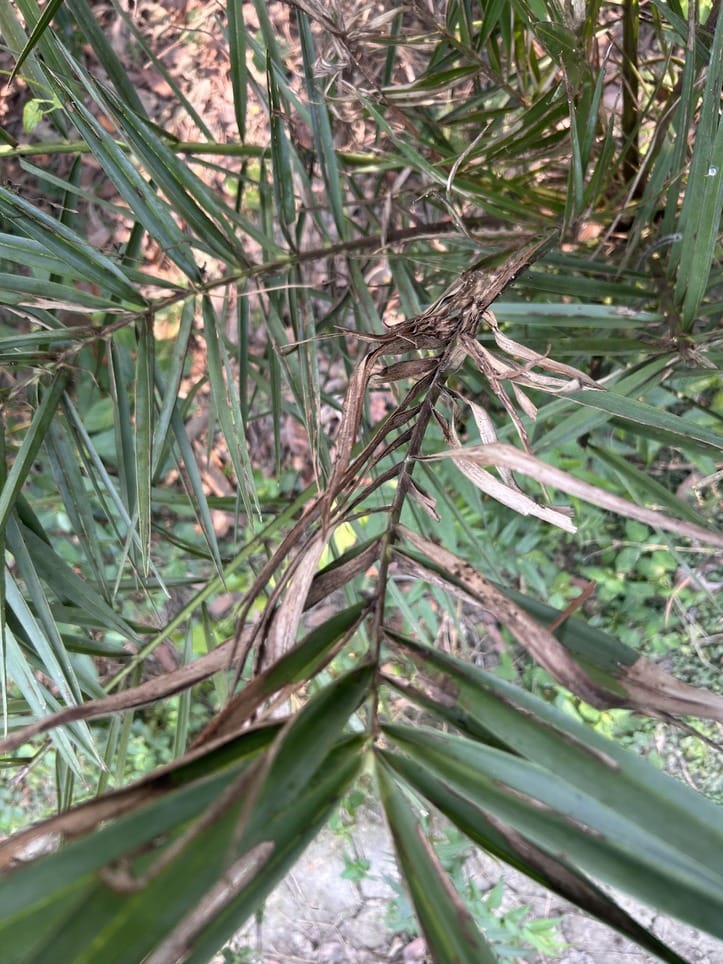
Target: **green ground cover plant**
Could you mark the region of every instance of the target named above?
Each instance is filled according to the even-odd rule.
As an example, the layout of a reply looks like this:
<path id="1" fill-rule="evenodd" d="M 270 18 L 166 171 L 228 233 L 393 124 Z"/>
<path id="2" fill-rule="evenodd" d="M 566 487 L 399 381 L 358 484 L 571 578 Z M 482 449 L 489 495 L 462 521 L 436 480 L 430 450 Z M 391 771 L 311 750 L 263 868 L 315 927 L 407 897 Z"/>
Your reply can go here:
<path id="1" fill-rule="evenodd" d="M 474 913 L 457 861 L 444 868 L 426 833 L 427 812 L 443 816 L 466 838 L 672 963 L 683 959 L 618 905 L 607 884 L 723 939 L 723 823 L 718 805 L 640 755 L 632 714 L 677 725 L 697 756 L 712 754 L 723 711 L 712 668 L 721 649 L 715 588 L 720 571 L 721 307 L 723 21 L 717 4 L 493 2 L 219 4 L 179 25 L 175 46 L 192 56 L 191 84 L 167 69 L 163 52 L 120 2 L 97 9 L 85 0 L 0 0 L 2 53 L 22 130 L 4 113 L 0 130 L 0 317 L 2 613 L 2 764 L 10 773 L 52 761 L 56 814 L 0 842 L 0 946 L 7 961 L 207 961 L 257 909 L 363 774 L 385 814 L 416 918 L 434 961 L 495 961 L 494 899 Z M 223 59 L 233 94 L 223 132 L 194 102 L 192 87 L 207 51 Z M 136 764 L 138 714 L 152 705 L 165 739 Z M 162 80 L 171 109 L 156 115 L 138 91 L 144 71 Z"/>

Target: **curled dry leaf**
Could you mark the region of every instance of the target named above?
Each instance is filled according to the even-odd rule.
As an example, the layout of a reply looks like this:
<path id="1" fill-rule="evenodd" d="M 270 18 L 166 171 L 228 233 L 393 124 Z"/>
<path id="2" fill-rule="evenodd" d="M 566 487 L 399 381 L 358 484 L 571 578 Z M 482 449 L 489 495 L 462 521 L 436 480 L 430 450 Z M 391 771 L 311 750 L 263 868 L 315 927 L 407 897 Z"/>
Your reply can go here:
<path id="1" fill-rule="evenodd" d="M 535 358 L 523 364 L 515 361 L 511 358 L 502 358 L 470 336 L 463 335 L 460 340 L 467 353 L 476 363 L 481 372 L 493 386 L 501 380 L 509 381 L 544 391 L 553 394 L 562 394 L 580 390 L 581 386 L 576 369 L 554 363 L 545 357 L 534 352 Z M 566 369 L 567 378 L 556 375 L 542 374 L 533 371 L 535 364 L 550 370 Z M 597 387 L 596 383 L 588 384 L 591 380 L 579 373 L 585 380 L 586 387 Z"/>
<path id="2" fill-rule="evenodd" d="M 370 568 L 378 559 L 381 548 L 379 540 L 375 539 L 360 551 L 348 554 L 347 558 L 341 560 L 328 566 L 323 570 L 315 575 L 308 593 L 305 603 L 305 609 L 309 609 L 317 604 L 348 584 L 353 578 Z"/>
<path id="3" fill-rule="evenodd" d="M 372 375 L 370 379 L 370 385 L 381 385 L 407 378 L 416 380 L 430 373 L 437 366 L 437 360 L 433 358 L 418 358 L 399 362 L 383 367 Z"/>
<path id="4" fill-rule="evenodd" d="M 529 348 L 510 338 L 500 330 L 498 322 L 492 310 L 487 310 L 484 315 L 484 319 L 492 329 L 495 340 L 499 348 L 514 357 L 519 358 L 531 365 L 537 366 L 553 373 L 563 376 L 567 381 L 564 388 L 559 391 L 575 391 L 582 387 L 586 387 L 591 389 L 602 390 L 600 386 L 589 376 L 573 366 L 558 362 Z"/>
<path id="5" fill-rule="evenodd" d="M 416 575 L 456 593 L 463 592 L 492 613 L 502 625 L 506 627 L 529 654 L 559 682 L 590 704 L 601 710 L 616 707 L 637 710 L 649 715 L 667 718 L 692 715 L 723 722 L 723 697 L 681 682 L 642 656 L 630 664 L 618 663 L 614 675 L 597 666 L 594 678 L 578 664 L 567 649 L 543 626 L 470 565 L 446 550 L 401 525 L 396 530 L 408 542 L 435 563 L 428 568 L 418 560 L 404 557 L 404 565 L 408 572 L 416 569 Z M 447 570 L 451 578 L 449 584 L 439 577 L 438 571 L 440 567 Z"/>
<path id="6" fill-rule="evenodd" d="M 669 715 L 702 717 L 723 722 L 723 697 L 710 691 L 698 688 L 678 680 L 647 659 L 642 657 L 625 669 L 624 684 L 629 696 L 635 699 L 637 708 L 665 717 Z"/>
<path id="7" fill-rule="evenodd" d="M 517 484 L 509 468 L 503 466 L 498 468 L 500 480 L 480 466 L 473 460 L 462 457 L 454 457 L 454 464 L 480 491 L 524 516 L 533 516 L 572 533 L 576 533 L 577 529 L 567 511 L 539 504 L 523 492 Z M 484 409 L 474 403 L 469 403 L 482 436 L 496 438 L 492 424 Z M 450 452 L 465 452 L 469 450 L 460 446 L 453 424 L 442 425 L 447 439 L 451 444 Z"/>
<path id="8" fill-rule="evenodd" d="M 409 494 L 424 510 L 434 521 L 439 522 L 440 516 L 436 508 L 436 500 L 417 484 L 410 475 L 407 479 L 407 490 Z"/>
<path id="9" fill-rule="evenodd" d="M 488 444 L 497 441 L 496 429 L 492 420 L 486 410 L 480 405 L 468 399 L 464 398 L 465 402 L 470 408 L 482 442 L 484 444 Z"/>
<path id="10" fill-rule="evenodd" d="M 534 421 L 537 417 L 538 412 L 537 408 L 534 404 L 518 385 L 512 384 L 513 392 L 517 401 L 525 415 Z"/>
<path id="11" fill-rule="evenodd" d="M 234 667 L 234 650 L 243 653 L 247 641 L 253 631 L 253 627 L 248 627 L 240 640 L 228 640 L 207 654 L 173 671 L 151 679 L 134 687 L 78 705 L 68 707 L 15 731 L 0 741 L 0 755 L 10 753 L 36 736 L 56 728 L 82 720 L 94 719 L 145 706 L 184 691 L 209 678 L 217 672 Z"/>
<path id="12" fill-rule="evenodd" d="M 480 491 L 524 516 L 533 516 L 573 534 L 578 530 L 573 521 L 564 511 L 539 504 L 520 490 L 517 486 L 513 487 L 505 482 L 498 479 L 470 459 L 452 456 L 457 467 Z"/>
<path id="13" fill-rule="evenodd" d="M 450 458 L 487 466 L 504 466 L 511 470 L 524 474 L 540 483 L 566 492 L 585 501 L 628 518 L 635 519 L 648 525 L 677 533 L 696 541 L 719 547 L 723 546 L 723 535 L 695 524 L 676 519 L 666 513 L 646 508 L 614 495 L 599 487 L 583 481 L 570 474 L 510 445 L 497 442 L 491 444 L 453 449 L 426 458 Z"/>
<path id="14" fill-rule="evenodd" d="M 366 390 L 379 353 L 379 348 L 366 354 L 355 367 L 345 393 L 340 424 L 338 429 L 334 464 L 327 488 L 328 496 L 325 503 L 330 504 L 330 500 L 338 489 L 347 470 L 357 436 L 364 407 Z"/>
<path id="15" fill-rule="evenodd" d="M 307 546 L 301 557 L 295 560 L 294 572 L 287 584 L 283 599 L 273 615 L 263 649 L 262 667 L 273 664 L 292 648 L 295 643 L 300 621 L 305 608 L 308 594 L 322 555 L 328 543 L 328 535 L 320 534 Z"/>
<path id="16" fill-rule="evenodd" d="M 453 398 L 458 399 L 470 408 L 482 442 L 486 444 L 497 441 L 497 437 L 495 425 L 485 409 L 481 405 L 466 398 L 457 392 L 447 389 L 446 394 Z M 460 448 L 461 444 L 456 433 L 454 421 L 444 422 L 439 419 L 447 442 L 454 448 Z M 511 471 L 503 467 L 497 469 L 499 475 L 505 485 L 518 492 L 521 491 L 515 480 Z"/>
<path id="17" fill-rule="evenodd" d="M 441 546 L 400 525 L 396 530 L 408 543 L 435 563 L 437 567 L 443 567 L 461 585 L 505 626 L 538 663 L 561 683 L 593 705 L 602 708 L 610 705 L 608 692 L 589 676 L 573 658 L 565 647 L 545 628 L 474 568 Z M 419 564 L 419 574 L 421 578 L 435 580 L 434 572 Z"/>

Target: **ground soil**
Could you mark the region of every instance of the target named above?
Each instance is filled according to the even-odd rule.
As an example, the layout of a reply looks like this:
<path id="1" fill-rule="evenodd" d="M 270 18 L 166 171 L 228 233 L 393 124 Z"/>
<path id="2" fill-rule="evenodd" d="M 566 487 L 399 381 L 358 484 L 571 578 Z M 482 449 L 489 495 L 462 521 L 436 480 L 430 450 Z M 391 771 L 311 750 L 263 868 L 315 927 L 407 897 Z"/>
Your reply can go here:
<path id="1" fill-rule="evenodd" d="M 392 845 L 382 819 L 370 810 L 358 817 L 351 841 L 326 829 L 307 850 L 288 877 L 269 898 L 262 919 L 249 923 L 230 945 L 238 951 L 243 949 L 256 964 L 288 964 L 305 961 L 311 964 L 428 964 L 424 942 L 412 934 L 396 934 L 385 925 L 385 915 L 395 892 L 388 881 L 398 879 Z M 538 964 L 652 964 L 656 960 L 628 940 L 510 868 L 489 857 L 480 854 L 470 859 L 467 869 L 483 891 L 491 888 L 502 878 L 505 889 L 500 914 L 528 904 L 530 910 L 528 918 L 556 918 L 559 934 L 566 947 L 552 957 L 530 952 L 529 956 L 512 958 Z M 690 964 L 722 964 L 723 943 L 617 894 L 616 897 L 626 910 L 679 953 Z M 370 866 L 365 879 L 356 882 L 343 878 L 345 856 L 368 859 Z"/>

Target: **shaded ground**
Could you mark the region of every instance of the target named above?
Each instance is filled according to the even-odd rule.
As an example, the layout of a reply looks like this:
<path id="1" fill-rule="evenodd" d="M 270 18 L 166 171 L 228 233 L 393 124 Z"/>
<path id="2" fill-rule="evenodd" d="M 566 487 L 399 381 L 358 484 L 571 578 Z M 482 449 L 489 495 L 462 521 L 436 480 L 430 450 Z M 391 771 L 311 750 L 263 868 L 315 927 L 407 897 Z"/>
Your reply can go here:
<path id="1" fill-rule="evenodd" d="M 426 956 L 423 941 L 408 934 L 394 934 L 385 924 L 385 916 L 395 893 L 387 879 L 397 879 L 390 838 L 380 817 L 368 812 L 361 817 L 353 833 L 353 848 L 343 837 L 326 830 L 310 846 L 292 872 L 269 898 L 262 921 L 249 923 L 230 946 L 247 956 L 238 959 L 263 964 L 290 964 L 297 961 L 313 964 L 377 964 L 425 964 L 432 959 Z M 657 960 L 629 941 L 510 868 L 482 855 L 471 859 L 467 868 L 483 891 L 491 889 L 501 877 L 505 885 L 500 914 L 530 904 L 529 921 L 538 918 L 557 918 L 559 936 L 568 946 L 551 956 L 534 953 L 505 960 L 525 960 L 535 964 L 652 964 Z M 624 907 L 692 964 L 722 964 L 723 944 L 709 936 L 619 896 Z M 366 877 L 357 882 L 342 878 L 346 857 L 365 858 L 370 864 Z"/>

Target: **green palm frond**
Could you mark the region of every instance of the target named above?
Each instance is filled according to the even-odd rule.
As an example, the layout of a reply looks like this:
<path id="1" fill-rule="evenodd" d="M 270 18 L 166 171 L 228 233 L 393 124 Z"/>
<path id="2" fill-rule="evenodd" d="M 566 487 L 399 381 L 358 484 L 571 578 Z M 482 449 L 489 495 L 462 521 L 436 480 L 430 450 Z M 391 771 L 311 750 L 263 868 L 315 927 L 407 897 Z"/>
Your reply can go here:
<path id="1" fill-rule="evenodd" d="M 207 961 L 261 905 L 359 777 L 372 783 L 430 952 L 438 962 L 495 960 L 494 940 L 480 930 L 426 838 L 425 814 L 442 815 L 477 844 L 667 961 L 683 958 L 625 912 L 603 886 L 616 888 L 723 939 L 721 808 L 524 685 L 474 665 L 469 653 L 444 651 L 445 627 L 492 626 L 498 646 L 544 675 L 546 690 L 592 711 L 628 711 L 668 721 L 723 720 L 723 697 L 668 673 L 623 631 L 616 635 L 584 613 L 585 596 L 560 604 L 548 573 L 567 576 L 568 554 L 584 540 L 606 552 L 596 529 L 636 525 L 660 538 L 675 566 L 687 552 L 714 562 L 722 544 L 714 495 L 721 447 L 720 230 L 723 161 L 719 109 L 723 28 L 656 1 L 647 11 L 648 44 L 636 43 L 637 3 L 625 4 L 625 43 L 606 49 L 606 6 L 548 2 L 404 4 L 363 11 L 309 0 L 285 6 L 298 49 L 286 48 L 267 3 L 221 5 L 211 29 L 227 62 L 233 110 L 223 137 L 126 12 L 116 12 L 154 70 L 167 73 L 175 109 L 200 140 L 181 140 L 153 116 L 87 0 L 0 2 L 0 27 L 25 95 L 48 120 L 45 132 L 3 137 L 0 156 L 13 177 L 0 187 L 0 403 L 3 445 L 0 538 L 4 553 L 0 658 L 4 766 L 56 755 L 58 813 L 0 842 L 0 946 L 7 961 Z M 138 712 L 178 700 L 169 760 L 129 783 L 125 774 L 129 743 Z M 552 526 L 561 534 L 543 572 L 528 557 Z M 89 229 L 91 212 L 109 229 L 99 245 Z M 625 85 L 623 117 L 607 96 Z M 681 466 L 699 498 L 687 498 Z"/>

